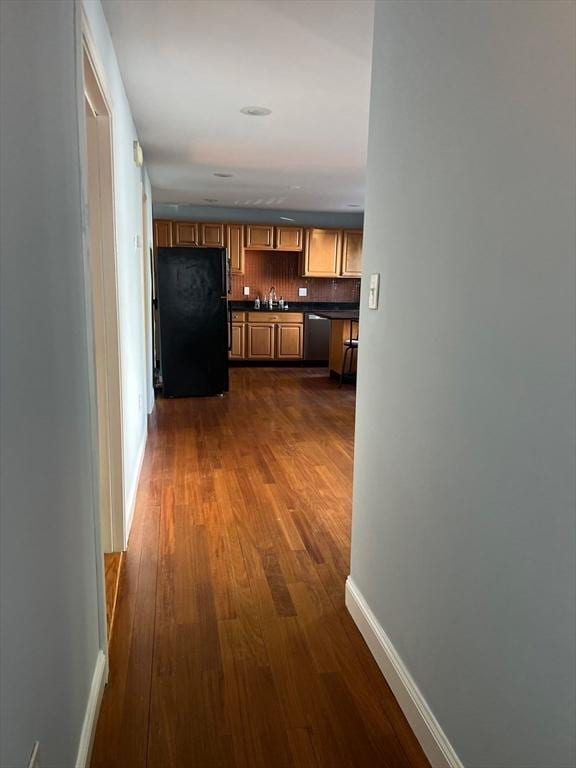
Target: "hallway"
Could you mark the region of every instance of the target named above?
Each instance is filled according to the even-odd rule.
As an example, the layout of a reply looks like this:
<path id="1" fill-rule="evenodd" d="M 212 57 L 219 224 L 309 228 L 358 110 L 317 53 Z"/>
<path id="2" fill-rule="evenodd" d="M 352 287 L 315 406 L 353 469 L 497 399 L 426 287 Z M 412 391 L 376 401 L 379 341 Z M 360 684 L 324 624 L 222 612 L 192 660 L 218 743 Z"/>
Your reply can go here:
<path id="1" fill-rule="evenodd" d="M 101 710 L 92 759 L 92 768 L 279 767 L 417 767 L 429 765 L 344 605 L 344 583 L 349 571 L 351 493 L 355 397 L 352 388 L 338 389 L 321 369 L 232 368 L 230 393 L 225 398 L 158 400 L 152 419 L 131 537 L 122 572 L 110 656 L 110 675 Z"/>

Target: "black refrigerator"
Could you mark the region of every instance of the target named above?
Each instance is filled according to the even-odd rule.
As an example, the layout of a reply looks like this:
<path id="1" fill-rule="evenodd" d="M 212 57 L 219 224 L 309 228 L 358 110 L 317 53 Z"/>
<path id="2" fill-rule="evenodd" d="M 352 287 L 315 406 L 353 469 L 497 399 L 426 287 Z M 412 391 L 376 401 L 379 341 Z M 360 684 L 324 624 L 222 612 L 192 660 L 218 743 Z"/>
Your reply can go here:
<path id="1" fill-rule="evenodd" d="M 160 247 L 157 252 L 157 265 L 158 277 L 157 294 L 160 331 L 163 392 L 166 397 L 184 397 L 218 395 L 228 390 L 228 367 L 229 321 L 227 295 L 229 288 L 229 274 L 227 252 L 224 248 L 178 247 Z"/>

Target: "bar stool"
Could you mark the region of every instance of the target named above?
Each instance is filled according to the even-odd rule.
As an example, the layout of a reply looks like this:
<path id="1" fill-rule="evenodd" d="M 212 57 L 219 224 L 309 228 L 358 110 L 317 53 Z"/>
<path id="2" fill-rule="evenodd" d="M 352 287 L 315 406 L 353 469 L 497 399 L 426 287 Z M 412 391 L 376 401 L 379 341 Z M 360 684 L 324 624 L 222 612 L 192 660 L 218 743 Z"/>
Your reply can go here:
<path id="1" fill-rule="evenodd" d="M 339 382 L 338 386 L 341 387 L 345 376 L 354 374 L 353 373 L 354 351 L 358 351 L 358 337 L 354 338 L 353 336 L 352 321 L 350 327 L 350 337 L 344 341 L 344 352 L 343 356 Z M 346 371 L 346 361 L 349 352 L 350 354 L 349 369 L 347 374 Z"/>

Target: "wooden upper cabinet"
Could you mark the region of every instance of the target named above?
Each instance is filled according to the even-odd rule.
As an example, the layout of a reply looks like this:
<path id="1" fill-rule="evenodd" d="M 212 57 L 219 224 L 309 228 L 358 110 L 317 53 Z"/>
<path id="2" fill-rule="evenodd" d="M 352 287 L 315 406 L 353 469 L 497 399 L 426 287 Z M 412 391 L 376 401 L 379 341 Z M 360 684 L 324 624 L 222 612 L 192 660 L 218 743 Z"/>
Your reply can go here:
<path id="1" fill-rule="evenodd" d="M 172 247 L 172 222 L 165 220 L 154 220 L 154 243 L 156 248 L 161 247 Z"/>
<path id="2" fill-rule="evenodd" d="M 362 230 L 344 230 L 342 234 L 342 248 L 341 275 L 345 277 L 361 277 L 362 271 L 362 254 L 363 234 Z"/>
<path id="3" fill-rule="evenodd" d="M 261 324 L 247 323 L 247 358 L 270 359 L 274 359 L 275 355 L 275 325 L 272 323 Z"/>
<path id="4" fill-rule="evenodd" d="M 300 359 L 303 355 L 303 324 L 291 324 L 281 323 L 277 325 L 276 346 L 276 357 L 279 359 Z"/>
<path id="5" fill-rule="evenodd" d="M 198 225 L 192 222 L 176 221 L 173 224 L 173 246 L 198 246 Z"/>
<path id="6" fill-rule="evenodd" d="M 245 274 L 245 250 L 259 250 L 301 252 L 300 260 L 301 274 L 305 276 L 330 278 L 339 277 L 361 277 L 363 234 L 362 230 L 347 229 L 343 230 L 312 228 L 304 230 L 300 227 L 244 224 L 200 223 L 185 221 L 154 220 L 154 241 L 156 247 L 185 246 L 196 246 L 227 247 L 232 273 Z"/>
<path id="7" fill-rule="evenodd" d="M 222 247 L 224 246 L 224 225 L 220 223 L 203 223 L 199 225 L 199 244 L 203 246 Z"/>
<path id="8" fill-rule="evenodd" d="M 240 224 L 228 224 L 226 227 L 226 239 L 228 254 L 230 261 L 230 268 L 232 273 L 244 274 L 244 249 L 243 245 L 244 233 L 244 226 Z"/>
<path id="9" fill-rule="evenodd" d="M 301 251 L 303 246 L 303 229 L 296 227 L 288 227 L 280 226 L 276 228 L 275 247 L 277 250 L 296 251 Z"/>
<path id="10" fill-rule="evenodd" d="M 340 277 L 342 236 L 340 230 L 324 229 L 306 229 L 305 246 L 303 262 L 303 272 L 304 276 L 323 277 Z"/>
<path id="11" fill-rule="evenodd" d="M 246 225 L 246 248 L 258 249 L 261 250 L 274 248 L 274 227 L 265 225 L 252 225 Z"/>

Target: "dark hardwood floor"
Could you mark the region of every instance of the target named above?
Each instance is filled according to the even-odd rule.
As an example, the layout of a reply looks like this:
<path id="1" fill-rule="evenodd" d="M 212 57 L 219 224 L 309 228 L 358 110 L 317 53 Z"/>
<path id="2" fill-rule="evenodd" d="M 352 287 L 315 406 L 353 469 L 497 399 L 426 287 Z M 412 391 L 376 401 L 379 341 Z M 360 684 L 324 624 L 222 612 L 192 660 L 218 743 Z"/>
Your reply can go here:
<path id="1" fill-rule="evenodd" d="M 112 634 L 116 610 L 117 600 L 123 553 L 120 552 L 104 553 L 105 575 L 106 611 L 108 640 L 110 640 Z"/>
<path id="2" fill-rule="evenodd" d="M 429 765 L 344 605 L 344 586 L 349 566 L 354 410 L 354 391 L 349 385 L 340 389 L 319 369 L 232 369 L 230 392 L 225 398 L 158 400 L 152 421 L 129 546 L 122 569 L 110 662 L 110 676 L 103 700 L 93 751 L 92 768 L 200 768 L 419 767 Z"/>

